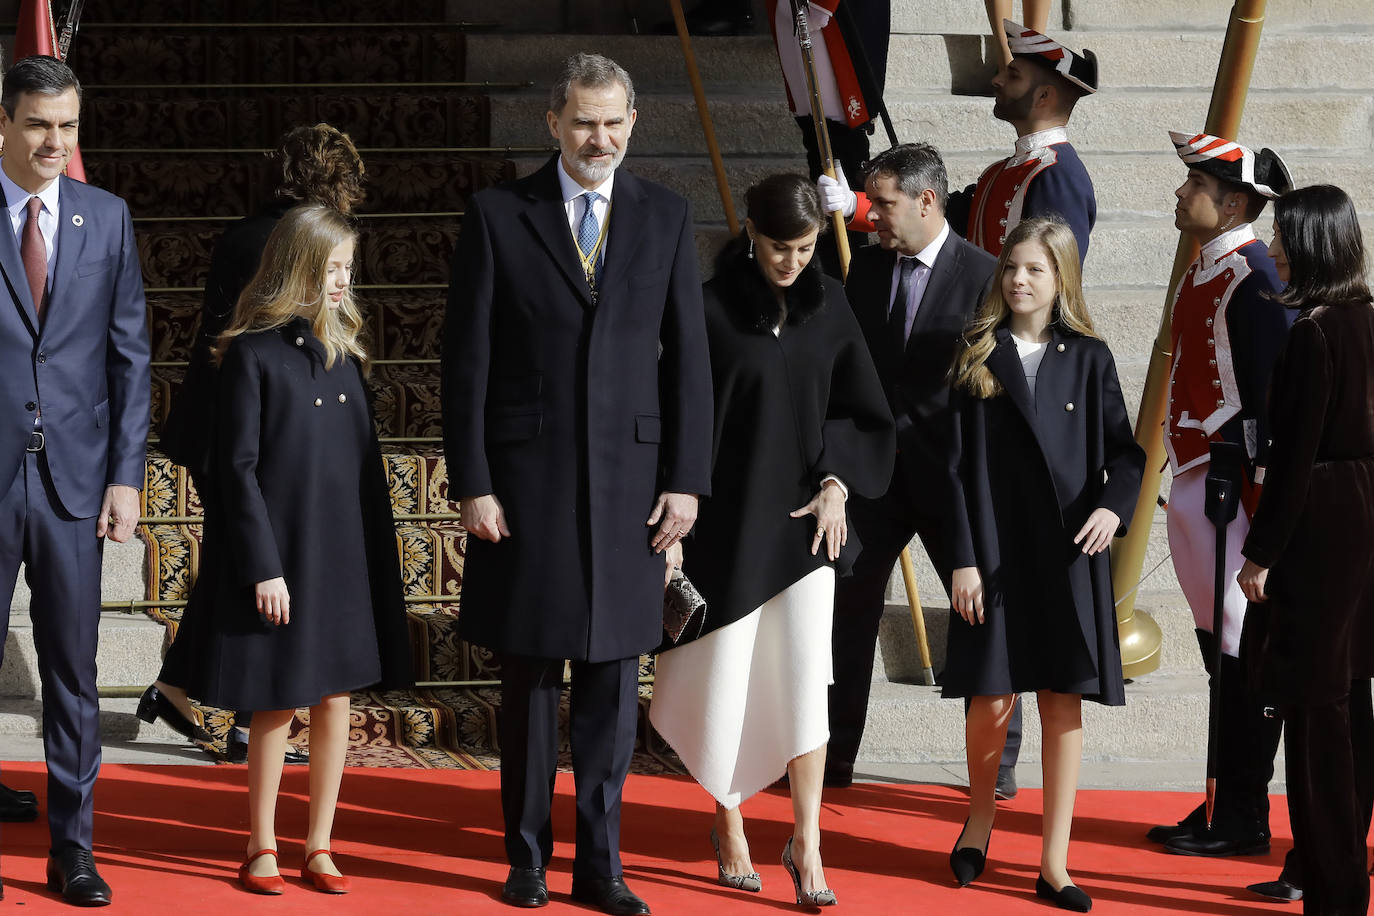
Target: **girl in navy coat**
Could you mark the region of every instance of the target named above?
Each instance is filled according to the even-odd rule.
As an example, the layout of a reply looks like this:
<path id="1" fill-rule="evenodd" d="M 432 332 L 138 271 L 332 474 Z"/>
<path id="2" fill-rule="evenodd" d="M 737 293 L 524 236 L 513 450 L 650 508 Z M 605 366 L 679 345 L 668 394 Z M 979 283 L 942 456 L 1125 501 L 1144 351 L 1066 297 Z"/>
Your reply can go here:
<path id="1" fill-rule="evenodd" d="M 1059 220 L 1038 218 L 1020 222 L 1008 236 L 995 276 L 997 284 L 970 325 L 952 370 L 954 431 L 949 474 L 953 604 L 943 695 L 971 698 L 965 736 L 971 795 L 969 817 L 951 855 L 951 867 L 961 887 L 973 882 L 983 870 L 995 813 L 994 787 L 1008 720 L 1018 693 L 1035 691 L 1043 732 L 1044 814 L 1038 894 L 1069 910 L 1088 911 L 1092 900 L 1068 878 L 1067 853 L 1082 744 L 1081 701 L 1084 696 L 1107 705 L 1125 704 L 1107 545 L 1125 529 L 1137 500 L 1145 452 L 1135 443 L 1110 351 L 1094 332 L 1082 294 L 1077 246 L 1072 231 Z"/>

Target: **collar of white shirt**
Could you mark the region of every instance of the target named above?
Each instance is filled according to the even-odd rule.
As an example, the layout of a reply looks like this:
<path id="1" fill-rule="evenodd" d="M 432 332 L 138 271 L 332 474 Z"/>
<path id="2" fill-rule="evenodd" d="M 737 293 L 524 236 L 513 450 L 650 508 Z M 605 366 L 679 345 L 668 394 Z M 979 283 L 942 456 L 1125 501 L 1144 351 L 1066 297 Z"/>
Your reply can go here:
<path id="1" fill-rule="evenodd" d="M 933 269 L 934 263 L 950 234 L 950 228 L 948 222 L 944 220 L 941 230 L 933 241 L 915 255 L 916 260 L 927 267 Z M 909 256 L 899 255 L 899 264 L 901 258 Z"/>
<path id="2" fill-rule="evenodd" d="M 1066 128 L 1062 126 L 1058 126 L 1034 132 L 1018 138 L 1015 143 L 1013 158 L 1021 158 L 1033 151 L 1067 141 L 1068 137 Z"/>
<path id="3" fill-rule="evenodd" d="M 1211 240 L 1201 247 L 1200 254 L 1201 266 L 1205 269 L 1209 269 L 1215 264 L 1217 260 L 1256 239 L 1252 224 L 1247 223 L 1228 231 Z"/>
<path id="4" fill-rule="evenodd" d="M 597 187 L 590 189 L 584 188 L 568 174 L 560 154 L 557 161 L 557 172 L 563 201 L 565 205 L 570 204 L 589 190 L 593 191 L 600 196 L 602 202 L 610 203 L 615 175 L 614 170 L 608 178 Z"/>
<path id="5" fill-rule="evenodd" d="M 34 195 L 20 188 L 4 171 L 0 164 L 0 185 L 3 190 L 7 208 L 10 212 L 12 221 L 19 221 L 26 208 L 28 199 Z M 37 195 L 43 203 L 46 210 L 55 216 L 58 212 L 60 180 L 54 180 Z"/>

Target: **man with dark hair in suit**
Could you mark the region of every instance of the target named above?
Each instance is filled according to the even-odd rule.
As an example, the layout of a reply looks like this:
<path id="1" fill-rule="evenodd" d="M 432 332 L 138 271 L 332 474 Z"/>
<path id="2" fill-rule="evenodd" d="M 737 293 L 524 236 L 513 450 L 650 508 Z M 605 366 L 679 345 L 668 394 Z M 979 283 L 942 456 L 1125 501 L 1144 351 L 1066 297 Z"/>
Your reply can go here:
<path id="1" fill-rule="evenodd" d="M 953 233 L 945 218 L 947 175 L 940 153 L 928 144 L 908 142 L 875 156 L 864 172 L 869 218 L 880 242 L 854 252 L 845 289 L 865 335 L 897 425 L 898 462 L 888 493 L 874 501 L 855 496 L 848 503 L 853 525 L 864 545 L 851 576 L 837 581 L 833 639 L 834 682 L 830 691 L 830 742 L 827 764 L 827 785 L 849 785 L 864 728 L 876 643 L 887 583 L 901 550 L 918 535 L 947 591 L 952 569 L 938 497 L 928 487 L 944 473 L 948 438 L 948 370 L 964 327 L 991 287 L 995 258 Z"/>
<path id="2" fill-rule="evenodd" d="M 502 897 L 514 906 L 546 905 L 545 869 L 552 853 L 551 807 L 564 658 L 572 660 L 570 721 L 577 817 L 572 897 L 613 914 L 648 914 L 649 908 L 624 885 L 619 854 L 620 801 L 636 737 L 638 656 L 661 642 L 665 552 L 691 529 L 710 480 L 713 399 L 691 211 L 681 196 L 618 169 L 636 118 L 633 86 L 625 70 L 598 54 L 570 57 L 551 95 L 547 123 L 561 151 L 535 174 L 473 196 L 453 265 L 443 349 L 444 434 L 451 496 L 461 499 L 462 522 L 469 532 L 461 621 L 463 637 L 499 652 L 502 671 L 501 778 L 506 850 L 511 867 Z"/>
<path id="3" fill-rule="evenodd" d="M 5 74 L 0 99 L 0 135 L 5 140 L 0 175 L 11 232 L 0 232 L 0 268 L 10 303 L 0 311 L 0 416 L 0 594 L 10 595 L 21 563 L 32 592 L 31 615 L 42 687 L 44 744 L 48 771 L 47 805 L 51 844 L 47 884 L 74 905 L 108 905 L 112 892 L 97 872 L 92 854 L 93 790 L 101 758 L 96 668 L 103 536 L 126 542 L 140 515 L 139 492 L 143 484 L 150 395 L 149 356 L 142 280 L 129 210 L 121 199 L 62 174 L 77 145 L 81 85 L 68 66 L 49 56 L 21 59 Z M 7 613 L 0 620 L 0 647 L 8 626 Z"/>

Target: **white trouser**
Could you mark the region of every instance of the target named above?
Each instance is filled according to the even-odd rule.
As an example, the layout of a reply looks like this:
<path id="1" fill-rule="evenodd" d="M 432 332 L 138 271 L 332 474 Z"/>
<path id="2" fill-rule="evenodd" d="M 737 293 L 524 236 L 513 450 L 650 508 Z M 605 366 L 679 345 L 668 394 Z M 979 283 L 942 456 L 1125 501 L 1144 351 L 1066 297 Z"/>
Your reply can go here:
<path id="1" fill-rule="evenodd" d="M 1168 538 L 1174 566 L 1183 592 L 1192 610 L 1197 628 L 1211 633 L 1213 629 L 1216 528 L 1204 515 L 1205 483 L 1208 465 L 1204 464 L 1174 476 L 1167 514 Z M 1228 526 L 1225 558 L 1222 651 L 1229 656 L 1237 656 L 1240 637 L 1247 602 L 1236 580 L 1244 561 L 1241 550 L 1251 525 L 1243 504 L 1236 517 Z"/>

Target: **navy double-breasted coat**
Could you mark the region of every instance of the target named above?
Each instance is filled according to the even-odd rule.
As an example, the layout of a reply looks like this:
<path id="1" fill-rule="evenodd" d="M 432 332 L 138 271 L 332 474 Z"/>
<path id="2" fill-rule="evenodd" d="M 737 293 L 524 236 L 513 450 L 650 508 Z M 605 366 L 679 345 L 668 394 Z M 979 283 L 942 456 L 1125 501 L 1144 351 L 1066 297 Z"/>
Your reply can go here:
<path id="1" fill-rule="evenodd" d="M 494 494 L 504 507 L 511 536 L 497 543 L 468 539 L 460 627 L 465 639 L 506 653 L 597 662 L 633 657 L 656 646 L 660 640 L 664 558 L 652 554 L 648 519 L 659 491 L 707 494 L 710 481 L 712 392 L 692 217 L 684 198 L 620 169 L 615 174 L 603 272 L 597 297 L 590 293 L 573 244 L 554 157 L 538 173 L 473 195 L 453 264 L 443 346 L 442 390 L 445 446 L 451 499 Z"/>
<path id="2" fill-rule="evenodd" d="M 1043 689 L 1079 694 L 1109 705 L 1123 705 L 1124 693 L 1108 551 L 1087 557 L 1072 540 L 1095 508 L 1104 507 L 1119 515 L 1122 534 L 1133 515 L 1146 456 L 1134 440 L 1111 353 L 1103 341 L 1055 328 L 1039 369 L 1033 398 L 1010 332 L 1003 326 L 987 365 L 1006 390 L 993 398 L 980 399 L 956 388 L 953 397 L 954 442 L 948 476 L 954 569 L 976 565 L 984 583 L 985 623 L 971 626 L 953 611 L 943 683 L 946 696 L 1001 695 Z"/>

